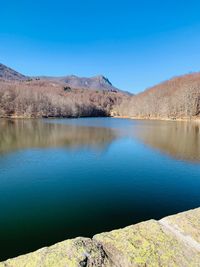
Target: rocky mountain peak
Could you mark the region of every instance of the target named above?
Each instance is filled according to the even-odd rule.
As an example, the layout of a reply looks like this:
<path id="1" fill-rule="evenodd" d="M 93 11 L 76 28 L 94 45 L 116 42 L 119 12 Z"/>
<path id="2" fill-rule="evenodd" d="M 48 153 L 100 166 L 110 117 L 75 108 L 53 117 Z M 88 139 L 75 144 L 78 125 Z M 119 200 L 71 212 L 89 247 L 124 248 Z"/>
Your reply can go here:
<path id="1" fill-rule="evenodd" d="M 93 79 L 99 81 L 100 83 L 105 84 L 112 86 L 112 84 L 107 77 L 106 77 L 102 75 L 99 75 L 92 78 L 95 78 Z"/>

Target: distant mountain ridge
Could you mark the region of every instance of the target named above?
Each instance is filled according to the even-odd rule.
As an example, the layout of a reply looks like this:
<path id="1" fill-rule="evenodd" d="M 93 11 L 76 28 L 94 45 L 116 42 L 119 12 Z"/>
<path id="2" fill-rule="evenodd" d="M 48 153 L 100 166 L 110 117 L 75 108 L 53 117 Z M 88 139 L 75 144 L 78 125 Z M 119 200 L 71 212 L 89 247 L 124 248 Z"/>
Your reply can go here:
<path id="1" fill-rule="evenodd" d="M 6 80 L 24 80 L 28 79 L 28 77 L 8 67 L 3 64 L 0 63 L 0 78 Z"/>
<path id="2" fill-rule="evenodd" d="M 144 119 L 168 119 L 172 120 L 181 119 L 200 119 L 200 72 L 176 77 L 161 83 L 136 95 L 129 94 L 114 87 L 108 79 L 101 75 L 89 78 L 81 77 L 81 78 L 74 75 L 61 77 L 46 77 L 44 76 L 30 77 L 23 75 L 9 68 L 0 63 L 0 117 L 72 117 L 95 116 L 115 116 Z"/>
<path id="3" fill-rule="evenodd" d="M 43 80 L 52 81 L 65 84 L 67 86 L 74 88 L 83 89 L 87 89 L 113 91 L 113 92 L 117 91 L 121 91 L 121 90 L 112 85 L 112 84 L 109 80 L 109 79 L 102 75 L 96 76 L 90 78 L 84 77 L 80 77 L 73 75 L 60 77 L 56 77 L 40 76 L 32 77 L 26 76 L 4 65 L 0 63 L 0 78 L 6 80 L 14 81 L 15 80 L 20 81 L 31 79 L 39 79 Z"/>
<path id="4" fill-rule="evenodd" d="M 110 91 L 121 91 L 121 90 L 112 85 L 112 84 L 109 80 L 109 79 L 102 75 L 95 76 L 90 78 L 84 77 L 79 77 L 75 75 L 68 75 L 70 76 L 57 77 L 39 76 L 38 78 L 45 80 L 50 80 L 59 82 L 67 84 L 65 85 L 73 88 L 90 89 L 94 89 Z"/>

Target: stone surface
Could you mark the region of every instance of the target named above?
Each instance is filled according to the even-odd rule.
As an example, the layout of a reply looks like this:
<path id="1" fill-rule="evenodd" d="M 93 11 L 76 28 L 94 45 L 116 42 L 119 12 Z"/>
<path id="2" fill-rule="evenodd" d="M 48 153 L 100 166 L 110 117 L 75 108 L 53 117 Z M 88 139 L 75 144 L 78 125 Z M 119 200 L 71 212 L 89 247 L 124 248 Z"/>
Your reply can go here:
<path id="1" fill-rule="evenodd" d="M 12 259 L 0 263 L 0 267 L 60 267 L 112 267 L 132 267 L 136 266 L 143 267 L 172 266 L 189 267 L 200 267 L 200 208 L 194 210 L 167 217 L 159 221 L 151 220 L 134 225 L 121 229 L 95 235 L 92 239 L 79 237 L 74 239 L 64 241 L 56 244 L 50 247 L 43 248 L 35 252 Z"/>
<path id="2" fill-rule="evenodd" d="M 146 222 L 127 227 L 123 229 L 113 231 L 108 233 L 104 233 L 94 236 L 95 240 L 102 245 L 104 250 L 108 256 L 115 264 L 115 266 L 123 267 L 124 266 L 149 266 L 153 267 L 160 266 L 198 266 L 198 262 L 200 265 L 200 253 L 194 249 L 185 244 L 175 236 L 169 230 L 164 228 L 160 223 L 152 220 Z"/>
<path id="3" fill-rule="evenodd" d="M 166 217 L 160 221 L 163 221 L 174 227 L 174 228 L 182 233 L 186 236 L 190 236 L 196 241 L 200 243 L 200 208 L 192 210 L 185 212 L 176 214 L 176 215 Z"/>
<path id="4" fill-rule="evenodd" d="M 100 245 L 96 245 L 91 239 L 87 238 L 77 238 L 58 243 L 50 247 L 46 247 L 32 253 L 25 255 L 0 263 L 0 267 L 74 267 L 78 266 L 82 267 L 89 266 L 96 266 L 98 267 L 103 266 L 110 267 L 111 265 Z"/>

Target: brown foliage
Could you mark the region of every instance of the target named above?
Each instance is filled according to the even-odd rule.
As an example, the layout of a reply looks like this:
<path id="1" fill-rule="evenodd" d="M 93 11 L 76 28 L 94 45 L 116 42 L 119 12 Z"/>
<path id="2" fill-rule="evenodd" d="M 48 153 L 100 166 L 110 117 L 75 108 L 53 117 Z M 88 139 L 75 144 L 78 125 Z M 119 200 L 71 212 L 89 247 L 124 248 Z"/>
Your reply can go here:
<path id="1" fill-rule="evenodd" d="M 149 89 L 139 94 L 126 99 L 118 106 L 114 107 L 114 113 L 117 115 L 144 118 L 189 118 L 198 116 L 200 113 L 200 72 L 192 74 L 174 78 Z"/>
<path id="2" fill-rule="evenodd" d="M 56 82 L 40 80 L 24 81 L 8 81 L 0 80 L 0 117 L 70 117 L 93 116 L 108 116 L 114 104 L 120 105 L 123 95 L 121 92 L 98 91 L 85 89 L 80 89 L 66 88 L 61 84 Z"/>

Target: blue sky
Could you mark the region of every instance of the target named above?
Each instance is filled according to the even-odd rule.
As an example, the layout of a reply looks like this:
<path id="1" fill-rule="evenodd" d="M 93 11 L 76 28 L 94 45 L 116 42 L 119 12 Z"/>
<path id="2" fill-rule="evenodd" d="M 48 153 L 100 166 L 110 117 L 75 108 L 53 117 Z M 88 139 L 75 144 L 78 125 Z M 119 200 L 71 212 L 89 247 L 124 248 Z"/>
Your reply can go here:
<path id="1" fill-rule="evenodd" d="M 160 1 L 98 0 L 77 0 L 69 1 L 59 0 L 55 1 L 39 0 L 32 1 L 26 0 L 10 0 L 1 2 L 0 9 L 0 62 L 28 75 L 64 75 L 73 74 L 81 76 L 94 76 L 100 74 L 107 76 L 114 85 L 122 89 L 137 93 L 155 84 L 174 76 L 200 70 L 200 1 L 176 0 Z"/>

